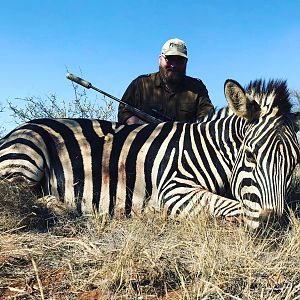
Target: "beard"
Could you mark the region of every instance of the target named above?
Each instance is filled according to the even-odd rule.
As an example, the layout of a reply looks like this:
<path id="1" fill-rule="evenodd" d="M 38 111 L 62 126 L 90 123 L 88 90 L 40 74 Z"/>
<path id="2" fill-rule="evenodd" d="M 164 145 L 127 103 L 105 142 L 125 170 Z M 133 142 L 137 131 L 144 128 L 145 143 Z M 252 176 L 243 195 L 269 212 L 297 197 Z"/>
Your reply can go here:
<path id="1" fill-rule="evenodd" d="M 184 70 L 180 70 L 177 68 L 171 68 L 161 67 L 160 65 L 159 70 L 160 74 L 165 83 L 170 86 L 175 86 L 181 83 L 183 80 L 185 76 L 186 72 L 185 67 Z"/>

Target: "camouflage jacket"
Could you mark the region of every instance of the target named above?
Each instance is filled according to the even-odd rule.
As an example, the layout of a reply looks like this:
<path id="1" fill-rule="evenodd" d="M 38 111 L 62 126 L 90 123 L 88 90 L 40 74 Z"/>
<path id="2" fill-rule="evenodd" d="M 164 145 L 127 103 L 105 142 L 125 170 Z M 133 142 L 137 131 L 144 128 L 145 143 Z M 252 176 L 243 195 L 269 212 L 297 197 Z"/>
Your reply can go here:
<path id="1" fill-rule="evenodd" d="M 214 110 L 213 106 L 209 98 L 208 92 L 205 86 L 201 80 L 186 76 L 185 77 L 183 82 L 175 92 L 170 92 L 166 87 L 159 73 L 159 72 L 146 75 L 142 75 L 133 80 L 123 95 L 122 100 L 123 101 L 153 116 L 158 117 L 154 111 L 154 110 L 159 112 L 159 114 L 167 117 L 174 121 L 187 122 L 194 122 Z M 120 103 L 118 113 L 118 122 L 125 123 L 127 119 L 134 114 L 123 107 L 125 106 Z"/>

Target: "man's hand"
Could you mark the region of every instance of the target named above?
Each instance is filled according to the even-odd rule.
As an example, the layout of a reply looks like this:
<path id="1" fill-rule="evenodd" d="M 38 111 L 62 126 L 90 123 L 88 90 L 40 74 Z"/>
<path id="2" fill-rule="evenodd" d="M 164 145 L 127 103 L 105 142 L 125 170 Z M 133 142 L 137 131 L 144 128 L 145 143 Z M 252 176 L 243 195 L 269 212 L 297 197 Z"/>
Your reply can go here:
<path id="1" fill-rule="evenodd" d="M 137 124 L 143 124 L 147 123 L 145 122 L 139 118 L 135 116 L 131 116 L 131 117 L 127 119 L 126 123 L 128 124 L 126 125 Z"/>

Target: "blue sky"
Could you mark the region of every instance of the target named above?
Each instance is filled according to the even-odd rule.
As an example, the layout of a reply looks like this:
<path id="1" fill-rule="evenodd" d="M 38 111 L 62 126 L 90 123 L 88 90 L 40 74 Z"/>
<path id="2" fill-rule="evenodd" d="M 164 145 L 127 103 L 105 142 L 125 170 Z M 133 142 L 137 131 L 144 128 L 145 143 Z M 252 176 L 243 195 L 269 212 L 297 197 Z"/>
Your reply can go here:
<path id="1" fill-rule="evenodd" d="M 26 0 L 1 1 L 0 26 L 1 41 L 0 54 L 1 67 L 0 78 L 0 102 L 3 106 L 8 99 L 17 104 L 19 100 L 14 99 L 32 96 L 44 97 L 50 93 L 56 93 L 58 99 L 72 100 L 73 92 L 71 82 L 65 79 L 66 69 L 75 74 L 81 75 L 95 86 L 120 98 L 128 85 L 138 75 L 158 71 L 158 56 L 164 42 L 170 38 L 177 37 L 186 41 L 189 53 L 187 74 L 191 76 L 201 78 L 206 85 L 214 105 L 220 107 L 226 104 L 223 92 L 224 81 L 228 78 L 232 78 L 245 85 L 251 80 L 258 78 L 274 78 L 287 79 L 290 89 L 300 89 L 300 0 L 232 1 L 219 1 L 215 0 L 201 1 L 174 1 L 140 0 L 128 1 Z M 0 113 L 1 119 L 0 125 L 11 128 L 9 112 Z M 95 97 L 95 91 L 87 91 L 91 97 Z"/>

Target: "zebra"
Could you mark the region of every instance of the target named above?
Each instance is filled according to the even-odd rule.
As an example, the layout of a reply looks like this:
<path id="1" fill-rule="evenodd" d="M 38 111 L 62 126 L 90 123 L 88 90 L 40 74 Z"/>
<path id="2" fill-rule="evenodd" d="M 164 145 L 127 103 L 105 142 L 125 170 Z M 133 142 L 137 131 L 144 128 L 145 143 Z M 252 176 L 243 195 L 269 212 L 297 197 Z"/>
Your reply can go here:
<path id="1" fill-rule="evenodd" d="M 76 210 L 81 214 L 100 214 L 132 216 L 150 210 L 160 211 L 172 217 L 183 217 L 197 214 L 204 209 L 208 210 L 212 216 L 230 218 L 241 217 L 247 228 L 259 229 L 269 217 L 281 219 L 285 214 L 287 196 L 293 171 L 300 158 L 300 151 L 296 136 L 295 120 L 293 116 L 286 81 L 276 80 L 265 81 L 256 79 L 244 89 L 236 80 L 228 79 L 224 85 L 224 92 L 229 106 L 221 109 L 211 117 L 196 123 L 167 122 L 158 124 L 127 125 L 96 119 L 52 119 L 48 118 L 32 120 L 16 128 L 3 138 L 0 148 L 0 177 L 10 182 L 20 182 L 38 190 L 41 196 L 63 202 L 66 206 Z"/>

